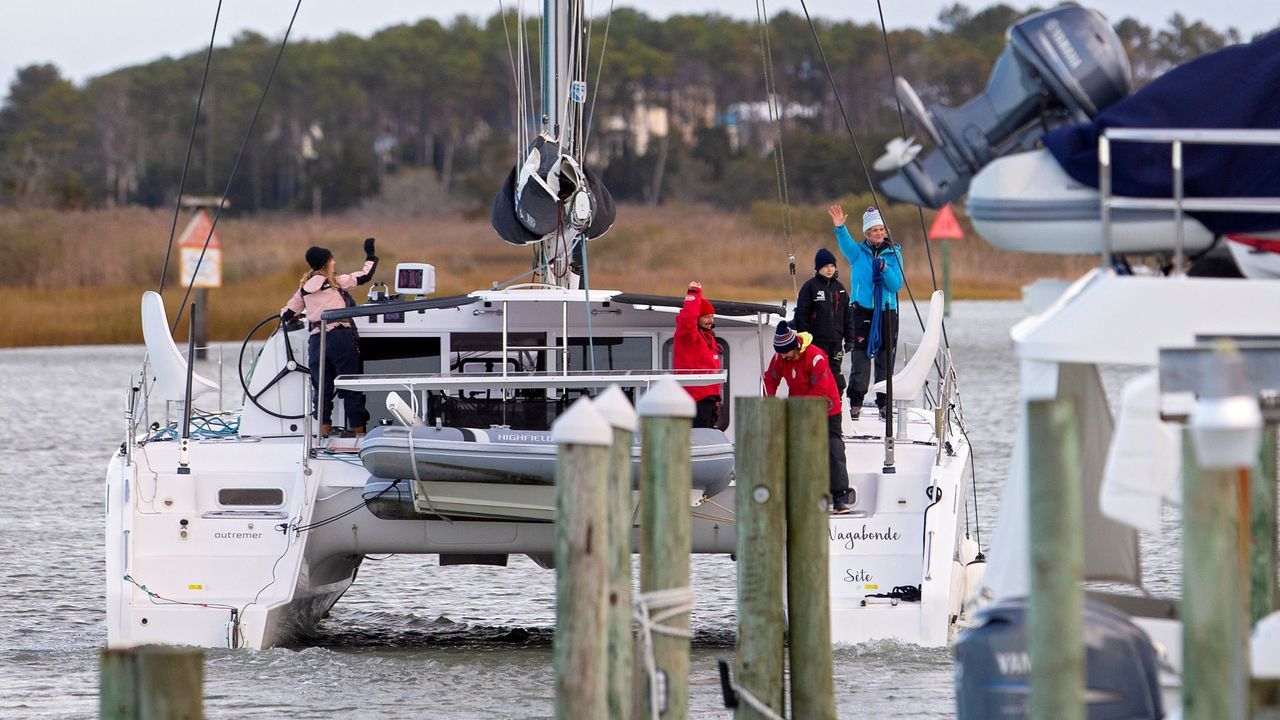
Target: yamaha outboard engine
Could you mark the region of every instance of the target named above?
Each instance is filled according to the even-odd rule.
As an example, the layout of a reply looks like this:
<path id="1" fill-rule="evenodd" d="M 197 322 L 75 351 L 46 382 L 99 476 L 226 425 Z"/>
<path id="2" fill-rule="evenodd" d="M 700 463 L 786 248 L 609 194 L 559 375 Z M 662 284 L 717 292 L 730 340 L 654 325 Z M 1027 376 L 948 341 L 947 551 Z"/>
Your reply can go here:
<path id="1" fill-rule="evenodd" d="M 962 632 L 956 644 L 956 692 L 959 720 L 971 720 L 1024 718 L 1029 716 L 1030 666 L 1026 627 L 1028 602 L 1026 598 L 1016 598 L 1001 602 L 976 614 L 978 626 Z M 1085 601 L 1083 618 L 1085 643 L 1087 717 L 1091 720 L 1121 720 L 1164 717 L 1155 652 L 1147 635 L 1120 612 L 1103 604 Z"/>
<path id="2" fill-rule="evenodd" d="M 1073 5 L 1066 5 L 1021 19 L 1007 30 L 1008 46 L 997 59 L 985 92 L 956 109 L 935 103 L 927 108 L 904 78 L 897 78 L 898 97 L 921 125 L 936 147 L 922 160 L 915 159 L 921 148 L 910 141 L 896 140 L 876 165 L 878 170 L 902 169 L 883 183 L 884 193 L 895 199 L 936 209 L 966 192 L 972 176 L 993 159 L 1013 151 L 1030 149 L 1042 134 L 1062 124 L 1086 121 L 1131 92 L 1131 68 L 1122 42 L 1099 12 Z"/>

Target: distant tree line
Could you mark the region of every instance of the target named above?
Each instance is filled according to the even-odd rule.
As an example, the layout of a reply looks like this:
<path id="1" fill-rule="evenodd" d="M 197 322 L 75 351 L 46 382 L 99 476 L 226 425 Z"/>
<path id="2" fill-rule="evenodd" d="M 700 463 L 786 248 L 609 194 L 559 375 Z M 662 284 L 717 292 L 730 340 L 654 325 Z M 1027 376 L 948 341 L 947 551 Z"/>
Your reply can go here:
<path id="1" fill-rule="evenodd" d="M 377 193 L 388 174 L 411 168 L 433 168 L 443 189 L 462 206 L 483 209 L 517 155 L 513 39 L 518 19 L 511 13 L 478 23 L 463 16 L 446 25 L 431 19 L 389 28 L 365 39 L 350 34 L 288 46 L 228 195 L 238 211 L 341 209 Z M 713 14 L 654 19 L 632 9 L 616 9 L 608 23 L 607 52 L 595 100 L 589 148 L 616 198 L 657 203 L 673 197 L 735 207 L 777 196 L 771 130 L 731 116 L 730 107 L 765 100 L 760 25 Z M 206 52 L 117 70 L 75 86 L 50 64 L 21 68 L 0 108 L 0 206 L 82 208 L 132 204 L 160 206 L 172 203 L 179 182 Z M 975 12 L 958 3 L 940 14 L 935 28 L 892 31 L 885 40 L 877 26 L 819 20 L 817 31 L 860 150 L 869 163 L 900 129 L 888 64 L 911 81 L 926 102 L 962 103 L 983 88 L 1009 25 L 1024 14 L 1002 4 Z M 787 117 L 782 130 L 791 198 L 807 202 L 868 189 L 808 24 L 798 15 L 783 12 L 770 20 L 769 40 L 780 104 L 813 110 Z M 275 56 L 278 42 L 250 32 L 215 50 L 187 177 L 187 193 L 218 195 L 226 183 Z M 1161 31 L 1127 17 L 1116 23 L 1139 84 L 1188 59 L 1241 40 L 1233 29 L 1224 34 L 1175 14 Z M 596 18 L 591 31 L 591 85 L 605 44 L 605 18 Z M 642 127 L 660 110 L 671 132 L 651 133 Z M 527 33 L 537 48 L 538 20 L 525 18 Z M 537 52 L 528 61 L 537 84 Z"/>

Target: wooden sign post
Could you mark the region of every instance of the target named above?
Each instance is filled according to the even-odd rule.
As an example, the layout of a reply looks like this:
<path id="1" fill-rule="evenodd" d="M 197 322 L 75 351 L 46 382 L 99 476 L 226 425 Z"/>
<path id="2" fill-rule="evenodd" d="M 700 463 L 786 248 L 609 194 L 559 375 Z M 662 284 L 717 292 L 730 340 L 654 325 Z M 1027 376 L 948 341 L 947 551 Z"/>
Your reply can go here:
<path id="1" fill-rule="evenodd" d="M 208 305 L 207 289 L 222 287 L 222 249 L 220 240 L 214 231 L 213 224 L 206 208 L 217 207 L 218 201 L 215 197 L 212 202 L 199 198 L 183 198 L 184 206 L 195 207 L 196 211 L 178 239 L 180 254 L 181 285 L 185 287 L 189 285 L 197 290 L 193 300 L 193 313 L 195 321 L 196 358 L 206 358 Z"/>
<path id="2" fill-rule="evenodd" d="M 956 240 L 963 239 L 963 232 L 949 204 L 941 209 L 934 219 L 927 233 L 928 240 L 941 240 L 941 261 L 943 281 L 944 305 L 944 317 L 950 317 L 951 299 L 950 258 L 949 240 Z"/>

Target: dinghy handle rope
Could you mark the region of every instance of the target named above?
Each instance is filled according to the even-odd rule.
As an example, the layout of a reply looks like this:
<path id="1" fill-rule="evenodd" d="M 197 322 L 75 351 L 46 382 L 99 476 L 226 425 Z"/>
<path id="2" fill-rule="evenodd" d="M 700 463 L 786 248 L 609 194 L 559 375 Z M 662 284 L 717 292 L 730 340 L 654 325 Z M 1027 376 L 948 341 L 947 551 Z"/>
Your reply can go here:
<path id="1" fill-rule="evenodd" d="M 639 626 L 647 679 L 650 716 L 653 720 L 659 720 L 661 707 L 660 691 L 652 638 L 653 633 L 682 638 L 692 638 L 692 633 L 689 629 L 662 624 L 668 619 L 689 613 L 693 606 L 692 587 L 686 587 L 656 590 L 637 594 L 634 599 L 634 617 Z"/>
<path id="2" fill-rule="evenodd" d="M 423 497 L 432 513 L 445 522 L 452 524 L 453 520 L 443 514 L 435 508 L 425 484 L 421 479 L 417 461 L 416 451 L 414 446 L 413 427 L 406 427 L 409 452 L 410 463 L 416 488 L 421 488 Z M 410 396 L 410 409 L 415 417 L 421 417 L 418 412 L 417 394 L 413 392 L 413 388 L 406 385 L 406 389 Z M 372 499 L 376 499 L 400 481 L 396 480 Z M 365 505 L 369 504 L 367 499 Z"/>
<path id="3" fill-rule="evenodd" d="M 214 47 L 222 0 L 219 0 L 216 10 L 196 105 L 192 121 L 192 126 L 184 159 L 168 242 L 160 279 L 158 293 L 163 293 L 167 271 L 172 252 L 173 243 L 184 190 L 202 105 Z"/>
<path id="4" fill-rule="evenodd" d="M 245 133 L 243 140 L 211 220 L 209 230 L 192 274 L 192 278 L 187 287 L 174 319 L 171 332 L 176 331 L 177 325 L 185 309 L 199 271 L 223 209 L 226 205 L 226 200 L 257 121 L 278 68 L 303 0 L 298 0 L 263 88 L 263 90 Z"/>

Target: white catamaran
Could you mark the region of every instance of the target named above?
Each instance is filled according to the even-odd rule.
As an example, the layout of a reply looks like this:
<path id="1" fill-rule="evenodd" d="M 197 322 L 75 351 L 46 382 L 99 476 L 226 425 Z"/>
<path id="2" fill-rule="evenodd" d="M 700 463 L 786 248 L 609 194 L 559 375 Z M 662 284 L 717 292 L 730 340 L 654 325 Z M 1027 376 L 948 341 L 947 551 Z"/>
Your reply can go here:
<path id="1" fill-rule="evenodd" d="M 112 647 L 152 643 L 259 649 L 291 641 L 319 621 L 353 583 L 365 556 L 388 553 L 436 554 L 441 564 L 505 564 L 510 554 L 522 554 L 550 567 L 554 541 L 554 452 L 549 426 L 573 400 L 617 384 L 634 400 L 664 377 L 688 385 L 723 383 L 726 410 L 719 426 L 693 433 L 692 553 L 734 552 L 733 489 L 734 397 L 760 397 L 774 326 L 784 314 L 783 306 L 715 300 L 722 371 L 714 374 L 671 370 L 675 312 L 684 299 L 590 288 L 583 280 L 588 240 L 609 229 L 613 202 L 581 157 L 586 66 L 581 40 L 582 3 L 551 3 L 543 52 L 543 124 L 494 202 L 494 225 L 503 239 L 536 247 L 533 282 L 434 298 L 434 266 L 402 263 L 391 293 L 377 290 L 363 305 L 325 312 L 324 319 L 350 321 L 358 331 L 365 372 L 336 378 L 337 387 L 366 392 L 373 415 L 367 436 L 325 437 L 308 413 L 312 390 L 307 367 L 324 359 L 306 357 L 306 331 L 263 321 L 278 328 L 261 345 L 245 342 L 244 406 L 213 421 L 193 411 L 220 389 L 194 372 L 174 343 L 161 298 L 150 291 L 141 299 L 147 357 L 131 389 L 124 442 L 109 464 L 106 479 L 106 554 L 108 642 Z M 890 421 L 844 420 L 853 513 L 830 518 L 832 637 L 836 643 L 888 638 L 927 645 L 945 645 L 967 620 L 961 603 L 980 575 L 983 557 L 964 529 L 971 452 L 956 405 L 956 375 L 943 342 L 941 293 L 933 294 L 919 347 L 893 377 Z M 183 422 L 151 423 L 151 400 L 181 407 Z"/>

